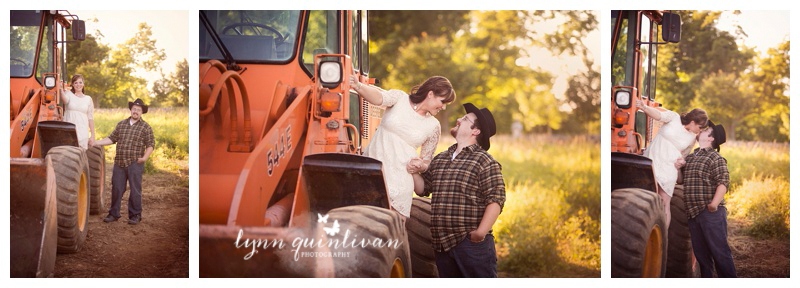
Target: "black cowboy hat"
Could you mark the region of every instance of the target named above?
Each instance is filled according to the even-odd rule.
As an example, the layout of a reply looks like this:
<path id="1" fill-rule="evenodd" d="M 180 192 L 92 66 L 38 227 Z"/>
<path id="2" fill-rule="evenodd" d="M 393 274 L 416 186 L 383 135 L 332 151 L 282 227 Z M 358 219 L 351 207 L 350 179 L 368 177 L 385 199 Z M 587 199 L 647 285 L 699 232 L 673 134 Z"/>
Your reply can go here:
<path id="1" fill-rule="evenodd" d="M 486 108 L 479 109 L 471 103 L 464 103 L 463 106 L 467 113 L 474 113 L 477 117 L 477 125 L 481 132 L 477 138 L 478 143 L 483 149 L 488 151 L 490 147 L 490 143 L 489 138 L 496 134 L 496 126 L 495 121 L 491 112 Z"/>
<path id="2" fill-rule="evenodd" d="M 724 128 L 723 125 L 716 125 L 710 120 L 708 120 L 707 125 L 708 127 L 712 129 L 711 136 L 715 139 L 712 143 L 712 148 L 717 149 L 715 150 L 720 151 L 720 145 L 726 142 L 726 133 Z"/>
<path id="3" fill-rule="evenodd" d="M 148 110 L 148 106 L 144 104 L 144 103 L 141 99 L 137 98 L 134 102 L 128 102 L 129 108 L 129 110 L 133 108 L 132 107 L 133 105 L 137 105 L 141 107 L 142 109 L 142 114 L 146 114 Z"/>

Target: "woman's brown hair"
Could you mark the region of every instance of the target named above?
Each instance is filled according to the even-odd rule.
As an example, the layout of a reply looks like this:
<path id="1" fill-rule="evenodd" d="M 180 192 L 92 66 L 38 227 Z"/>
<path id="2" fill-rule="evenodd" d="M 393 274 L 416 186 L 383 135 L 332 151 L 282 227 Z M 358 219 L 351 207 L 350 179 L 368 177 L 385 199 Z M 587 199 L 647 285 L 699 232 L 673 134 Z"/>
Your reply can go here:
<path id="1" fill-rule="evenodd" d="M 433 91 L 436 96 L 445 98 L 442 102 L 446 104 L 453 102 L 456 98 L 456 94 L 449 80 L 442 76 L 432 76 L 422 83 L 422 84 L 414 86 L 411 90 L 409 96 L 412 103 L 421 103 L 427 96 L 429 91 Z"/>
<path id="2" fill-rule="evenodd" d="M 687 125 L 693 121 L 702 128 L 704 128 L 707 126 L 708 118 L 707 114 L 704 110 L 699 108 L 696 108 L 687 113 L 684 113 L 680 115 L 682 125 Z"/>
<path id="3" fill-rule="evenodd" d="M 82 94 L 85 90 L 85 80 L 81 74 L 75 74 L 71 79 L 70 84 L 72 93 L 76 93 L 74 85 L 74 82 L 78 80 L 79 79 L 83 79 L 84 81 L 84 86 L 82 89 Z"/>

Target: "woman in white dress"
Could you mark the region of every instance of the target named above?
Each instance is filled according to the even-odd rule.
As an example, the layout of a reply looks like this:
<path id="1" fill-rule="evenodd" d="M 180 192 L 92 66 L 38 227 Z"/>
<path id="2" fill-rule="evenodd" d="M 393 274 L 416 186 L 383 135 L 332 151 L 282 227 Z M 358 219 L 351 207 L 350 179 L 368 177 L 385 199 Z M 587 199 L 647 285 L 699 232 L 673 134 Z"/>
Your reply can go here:
<path id="1" fill-rule="evenodd" d="M 708 116 L 704 110 L 697 108 L 681 115 L 669 110 L 661 111 L 653 107 L 646 106 L 643 101 L 637 100 L 637 107 L 642 110 L 653 119 L 664 123 L 646 151 L 644 155 L 652 160 L 654 176 L 657 182 L 658 192 L 663 201 L 666 217 L 666 222 L 668 227 L 671 219 L 670 206 L 671 198 L 678 178 L 679 170 L 685 163 L 684 157 L 689 154 L 695 145 L 697 136 L 707 126 Z"/>
<path id="2" fill-rule="evenodd" d="M 93 112 L 94 108 L 92 98 L 84 93 L 84 79 L 82 75 L 76 74 L 71 78 L 71 90 L 65 90 L 61 86 L 61 99 L 65 106 L 64 115 L 63 120 L 75 124 L 78 138 L 79 146 L 85 150 L 93 145 L 95 137 L 95 133 L 93 117 Z"/>
<path id="3" fill-rule="evenodd" d="M 392 90 L 386 91 L 374 86 L 364 85 L 356 81 L 355 74 L 350 79 L 350 86 L 367 101 L 374 105 L 382 106 L 387 108 L 371 142 L 366 148 L 364 155 L 380 160 L 383 164 L 391 207 L 405 217 L 409 217 L 414 189 L 413 176 L 405 169 L 410 159 L 419 157 L 423 159 L 421 170 L 425 171 L 433 156 L 441 133 L 440 123 L 434 116 L 446 108 L 446 104 L 450 103 L 455 99 L 456 95 L 449 80 L 445 77 L 437 76 L 430 77 L 423 83 L 412 88 L 409 94 L 399 90 Z"/>

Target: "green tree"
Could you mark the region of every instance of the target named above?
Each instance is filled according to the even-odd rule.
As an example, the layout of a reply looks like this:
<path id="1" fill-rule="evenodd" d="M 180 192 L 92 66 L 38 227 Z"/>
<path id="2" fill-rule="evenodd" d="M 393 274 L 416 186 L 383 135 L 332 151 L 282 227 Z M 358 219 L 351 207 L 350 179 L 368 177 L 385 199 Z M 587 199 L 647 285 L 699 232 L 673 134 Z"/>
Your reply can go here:
<path id="1" fill-rule="evenodd" d="M 127 102 L 139 98 L 149 104 L 152 99 L 151 93 L 147 89 L 147 83 L 143 78 L 132 75 L 134 72 L 142 70 L 149 71 L 157 70 L 160 64 L 166 56 L 163 50 L 156 47 L 156 40 L 152 38 L 151 27 L 144 23 L 140 23 L 138 33 L 127 41 L 112 48 L 97 41 L 103 37 L 99 31 L 96 35 L 87 35 L 86 40 L 81 42 L 73 42 L 68 45 L 67 67 L 71 71 L 70 75 L 77 74 L 84 75 L 86 85 L 85 90 L 87 95 L 92 95 L 95 107 L 127 107 Z"/>
<path id="2" fill-rule="evenodd" d="M 188 63 L 185 58 L 184 60 L 176 64 L 175 70 L 168 76 L 162 75 L 162 79 L 156 81 L 153 85 L 154 105 L 171 107 L 178 106 L 184 107 L 188 106 L 189 99 L 189 70 Z"/>
<path id="3" fill-rule="evenodd" d="M 716 11 L 677 11 L 682 21 L 681 40 L 678 44 L 659 45 L 656 94 L 664 106 L 671 110 L 680 112 L 690 110 L 692 101 L 697 96 L 696 89 L 701 86 L 707 75 L 722 73 L 738 75 L 750 66 L 755 53 L 751 48 L 737 46 L 737 37 L 726 31 L 719 30 L 716 25 L 722 12 Z"/>
<path id="4" fill-rule="evenodd" d="M 591 12 L 568 11 L 426 11 L 370 11 L 371 66 L 371 77 L 381 77 L 385 73 L 381 87 L 407 90 L 433 75 L 441 75 L 449 78 L 456 89 L 458 97 L 453 109 L 446 110 L 438 116 L 445 129 L 463 112 L 457 107 L 466 101 L 491 109 L 495 116 L 499 133 L 508 133 L 514 120 L 522 121 L 528 131 L 551 131 L 561 129 L 564 121 L 585 121 L 579 126 L 582 133 L 587 120 L 570 117 L 558 109 L 564 104 L 577 109 L 574 113 L 583 115 L 588 111 L 589 118 L 599 118 L 599 72 L 581 39 L 597 27 L 596 15 Z M 553 51 L 554 55 L 565 53 L 583 56 L 588 72 L 570 82 L 573 87 L 571 96 L 559 98 L 552 94 L 553 78 L 551 74 L 518 65 L 516 60 L 529 56 L 525 47 L 540 45 Z M 567 19 L 552 36 L 540 34 L 528 27 L 535 22 L 555 19 Z M 576 86 L 589 83 L 588 89 Z M 594 126 L 599 127 L 599 121 L 594 121 Z"/>
<path id="5" fill-rule="evenodd" d="M 755 99 L 749 94 L 743 91 L 743 80 L 732 73 L 716 73 L 706 77 L 697 91 L 697 97 L 690 103 L 694 107 L 701 107 L 709 114 L 709 118 L 719 124 L 724 124 L 728 140 L 736 140 L 736 132 L 745 117 L 757 112 Z"/>
<path id="6" fill-rule="evenodd" d="M 789 141 L 789 78 L 790 74 L 789 67 L 790 60 L 789 55 L 790 44 L 788 40 L 768 50 L 766 57 L 758 57 L 751 73 L 746 73 L 745 78 L 750 82 L 748 91 L 752 97 L 757 99 L 758 107 L 756 112 L 745 120 L 747 128 L 743 133 L 747 139 L 765 141 Z"/>
<path id="7" fill-rule="evenodd" d="M 457 31 L 464 29 L 469 23 L 469 11 L 395 11 L 369 10 L 369 19 L 370 56 L 372 64 L 370 68 L 370 76 L 382 79 L 389 77 L 397 62 L 393 60 L 399 52 L 400 48 L 423 36 L 436 38 L 442 35 L 449 40 L 453 38 Z"/>
<path id="8" fill-rule="evenodd" d="M 758 57 L 754 49 L 737 43 L 738 40 L 748 36 L 740 28 L 732 34 L 715 28 L 721 12 L 695 11 L 679 11 L 683 21 L 681 42 L 676 45 L 672 44 L 660 46 L 657 87 L 657 94 L 665 108 L 681 112 L 697 107 L 707 110 L 712 120 L 725 124 L 731 139 L 770 141 L 789 141 L 789 40 L 769 50 L 766 57 Z"/>

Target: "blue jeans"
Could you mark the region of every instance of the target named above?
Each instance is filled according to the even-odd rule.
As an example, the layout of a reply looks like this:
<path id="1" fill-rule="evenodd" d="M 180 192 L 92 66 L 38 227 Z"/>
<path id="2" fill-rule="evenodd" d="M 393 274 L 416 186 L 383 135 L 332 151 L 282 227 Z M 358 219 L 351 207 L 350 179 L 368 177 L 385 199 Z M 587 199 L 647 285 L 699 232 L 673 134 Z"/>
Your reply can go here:
<path id="1" fill-rule="evenodd" d="M 131 192 L 129 197 L 128 206 L 128 218 L 141 214 L 142 208 L 141 204 L 142 182 L 142 175 L 144 171 L 144 164 L 140 164 L 135 162 L 124 168 L 115 164 L 113 169 L 112 182 L 112 202 L 109 210 L 109 214 L 117 218 L 120 218 L 120 210 L 121 200 L 126 190 L 126 184 L 129 184 Z"/>
<path id="2" fill-rule="evenodd" d="M 705 278 L 709 278 L 713 277 L 713 271 L 716 267 L 717 275 L 722 278 L 733 278 L 737 277 L 731 251 L 727 241 L 727 211 L 724 206 L 720 206 L 716 212 L 711 212 L 707 210 L 702 211 L 698 216 L 688 221 L 694 254 L 697 260 L 701 270 L 701 276 Z"/>
<path id="3" fill-rule="evenodd" d="M 482 242 L 475 243 L 469 240 L 469 233 L 466 238 L 457 245 L 446 252 L 435 252 L 436 262 L 440 278 L 459 278 L 463 277 L 474 278 L 497 278 L 497 260 L 493 236 L 488 233 Z"/>

